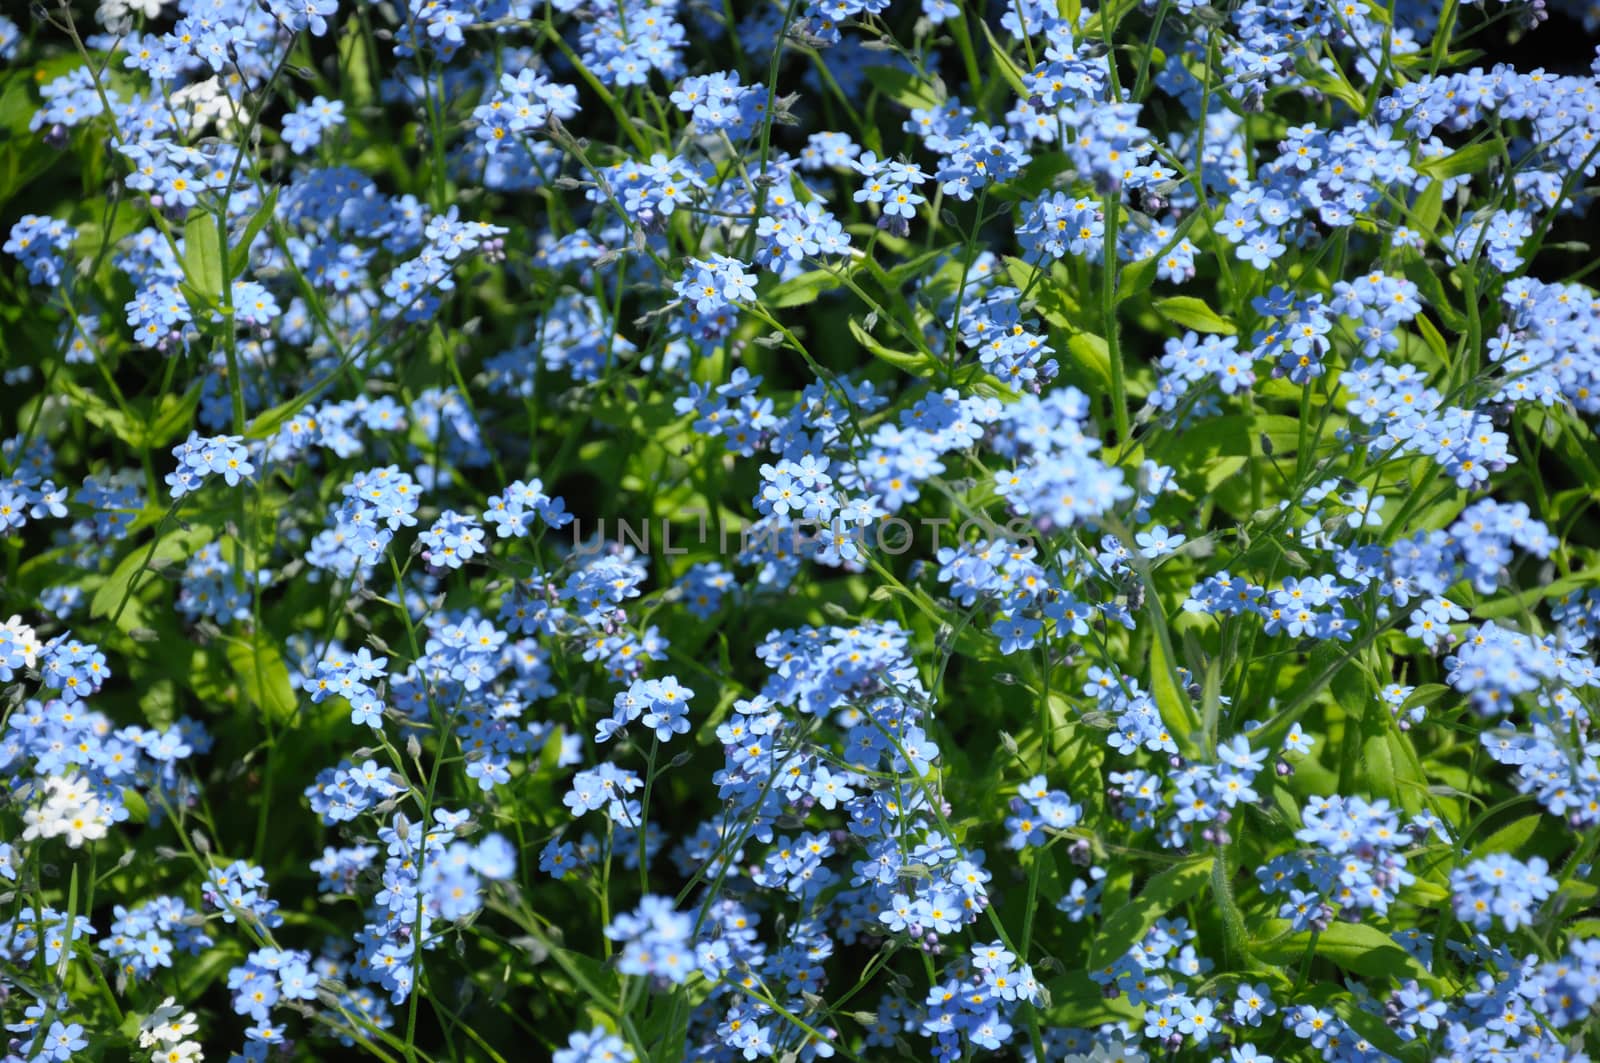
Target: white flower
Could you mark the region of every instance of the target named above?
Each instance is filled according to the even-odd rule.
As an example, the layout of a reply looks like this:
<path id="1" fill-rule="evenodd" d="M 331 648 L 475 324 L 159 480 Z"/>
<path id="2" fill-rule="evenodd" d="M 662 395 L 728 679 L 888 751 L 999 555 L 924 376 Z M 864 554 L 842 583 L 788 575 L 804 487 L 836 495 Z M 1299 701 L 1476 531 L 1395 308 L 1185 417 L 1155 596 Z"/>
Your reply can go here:
<path id="1" fill-rule="evenodd" d="M 36 633 L 32 627 L 22 622 L 20 615 L 13 615 L 0 626 L 12 635 L 12 640 L 23 656 L 25 666 L 29 668 L 37 668 L 37 654 L 41 644 Z"/>
<path id="2" fill-rule="evenodd" d="M 68 776 L 52 776 L 47 778 L 45 785 L 51 802 L 74 805 L 93 797 L 87 783 L 82 776 L 77 774 Z"/>
<path id="3" fill-rule="evenodd" d="M 175 997 L 169 996 L 141 1023 L 141 1030 L 149 1030 L 165 1024 L 182 1013 L 182 1008 L 176 1004 Z"/>
<path id="4" fill-rule="evenodd" d="M 152 1057 L 152 1063 L 198 1063 L 203 1057 L 201 1046 L 195 1041 L 183 1041 L 166 1045 L 156 1051 Z"/>
<path id="5" fill-rule="evenodd" d="M 236 106 L 227 91 L 222 79 L 216 76 L 184 86 L 172 94 L 172 104 L 179 112 L 186 112 L 189 122 L 187 131 L 192 135 L 197 135 L 214 123 L 218 136 L 225 136 L 233 130 L 235 124 L 233 114 Z"/>
<path id="6" fill-rule="evenodd" d="M 156 1048 L 151 1063 L 197 1063 L 203 1058 L 200 1043 L 185 1040 L 198 1029 L 194 1013 L 185 1011 L 175 1003 L 175 998 L 169 997 L 141 1022 L 139 1043 L 144 1049 Z"/>
<path id="7" fill-rule="evenodd" d="M 45 782 L 46 798 L 42 805 L 25 809 L 23 816 L 25 825 L 22 840 L 65 836 L 70 847 L 79 848 L 88 840 L 96 840 L 105 837 L 110 821 L 100 800 L 95 796 L 81 776 L 50 776 Z"/>
<path id="8" fill-rule="evenodd" d="M 74 848 L 79 848 L 87 841 L 99 840 L 107 834 L 107 821 L 104 817 L 98 801 L 93 801 L 76 809 L 69 810 L 63 817 L 68 844 Z"/>
<path id="9" fill-rule="evenodd" d="M 98 9 L 97 17 L 103 25 L 132 13 L 142 14 L 146 19 L 153 19 L 159 16 L 166 0 L 104 0 Z"/>
<path id="10" fill-rule="evenodd" d="M 161 1034 L 166 1040 L 175 1042 L 184 1040 L 198 1029 L 194 1013 L 186 1012 L 179 1017 L 165 1024 L 161 1029 Z"/>

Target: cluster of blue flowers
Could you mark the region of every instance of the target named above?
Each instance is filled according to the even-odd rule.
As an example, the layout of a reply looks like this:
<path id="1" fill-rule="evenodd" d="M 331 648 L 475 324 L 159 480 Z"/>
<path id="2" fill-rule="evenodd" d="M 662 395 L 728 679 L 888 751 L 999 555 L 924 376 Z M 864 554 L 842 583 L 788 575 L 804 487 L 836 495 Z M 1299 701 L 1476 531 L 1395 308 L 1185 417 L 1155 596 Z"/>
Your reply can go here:
<path id="1" fill-rule="evenodd" d="M 672 0 L 413 0 L 106 0 L 0 21 L 0 199 L 5 215 L 0 481 L 0 1057 L 9 1060 L 271 1058 L 650 1060 L 1386 1060 L 1581 1059 L 1600 1027 L 1600 927 L 1587 918 L 1600 829 L 1595 498 L 1600 489 L 1600 300 L 1575 254 L 1600 172 L 1600 57 L 1525 70 L 1478 50 L 1598 15 L 1569 0 L 1063 3 L 841 0 L 715 6 Z"/>

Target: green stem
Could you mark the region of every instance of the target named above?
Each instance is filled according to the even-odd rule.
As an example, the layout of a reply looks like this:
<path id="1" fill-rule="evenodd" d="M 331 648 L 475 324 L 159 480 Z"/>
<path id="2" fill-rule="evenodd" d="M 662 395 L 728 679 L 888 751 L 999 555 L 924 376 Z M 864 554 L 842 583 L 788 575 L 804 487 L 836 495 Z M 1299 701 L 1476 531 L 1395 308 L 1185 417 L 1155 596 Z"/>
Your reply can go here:
<path id="1" fill-rule="evenodd" d="M 1110 366 L 1112 390 L 1112 412 L 1119 446 L 1126 441 L 1130 433 L 1126 394 L 1125 371 L 1122 358 L 1116 307 L 1117 269 L 1117 239 L 1119 223 L 1120 195 L 1112 191 L 1105 196 L 1101 300 L 1102 322 Z"/>

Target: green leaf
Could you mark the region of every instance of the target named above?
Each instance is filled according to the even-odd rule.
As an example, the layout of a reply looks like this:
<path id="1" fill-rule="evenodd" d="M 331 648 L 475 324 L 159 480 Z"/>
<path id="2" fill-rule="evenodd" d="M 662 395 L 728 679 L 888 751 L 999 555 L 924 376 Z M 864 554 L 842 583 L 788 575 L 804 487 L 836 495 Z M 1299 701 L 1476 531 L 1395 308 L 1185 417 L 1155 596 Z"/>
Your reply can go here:
<path id="1" fill-rule="evenodd" d="M 1072 168 L 1071 158 L 1063 152 L 1042 152 L 1034 156 L 1020 175 L 991 189 L 991 198 L 1002 200 L 1017 200 L 1035 197 L 1052 188 L 1060 177 Z"/>
<path id="2" fill-rule="evenodd" d="M 1081 971 L 1070 971 L 1051 980 L 1046 986 L 1049 998 L 1044 1007 L 1050 1023 L 1074 1026 L 1096 1026 L 1102 1023 L 1141 1018 L 1141 1009 L 1128 1003 L 1126 995 L 1108 999 L 1100 987 Z"/>
<path id="3" fill-rule="evenodd" d="M 1053 746 L 1056 752 L 1056 762 L 1060 767 L 1062 783 L 1069 793 L 1082 794 L 1085 807 L 1098 812 L 1104 809 L 1104 790 L 1100 770 L 1105 758 L 1104 732 L 1077 720 L 1070 700 L 1059 692 L 1051 691 L 1048 700 L 1051 727 L 1056 737 Z M 1025 742 L 1022 749 L 1030 751 L 1038 746 L 1038 735 L 1029 733 L 1030 742 Z"/>
<path id="4" fill-rule="evenodd" d="M 141 431 L 140 445 L 143 449 L 164 450 L 175 439 L 186 432 L 191 424 L 200 400 L 201 386 L 197 383 L 184 395 L 165 394 L 160 396 Z"/>
<path id="5" fill-rule="evenodd" d="M 1369 924 L 1355 924 L 1336 921 L 1317 937 L 1313 953 L 1346 970 L 1372 978 L 1403 980 L 1412 977 L 1426 984 L 1438 984 L 1429 971 L 1381 930 Z M 1311 932 L 1303 931 L 1285 934 L 1290 925 L 1286 920 L 1270 919 L 1261 921 L 1253 951 L 1258 957 L 1269 962 L 1286 965 L 1300 963 L 1311 941 Z"/>
<path id="6" fill-rule="evenodd" d="M 1027 99 L 1030 93 L 1022 78 L 1022 73 L 995 37 L 987 22 L 981 19 L 968 20 L 970 25 L 974 20 L 981 29 L 991 48 L 993 58 L 1001 76 L 1020 97 Z"/>
<path id="7" fill-rule="evenodd" d="M 873 86 L 890 99 L 910 109 L 929 109 L 941 106 L 945 98 L 934 87 L 911 72 L 891 67 L 873 66 L 865 69 L 864 74 Z"/>
<path id="8" fill-rule="evenodd" d="M 1441 181 L 1431 180 L 1412 205 L 1410 212 L 1410 219 L 1414 228 L 1426 236 L 1432 237 L 1441 214 L 1443 190 Z"/>
<path id="9" fill-rule="evenodd" d="M 50 147 L 39 138 L 26 139 L 0 143 L 0 202 L 9 201 L 14 195 L 51 169 L 53 165 L 66 154 Z"/>
<path id="10" fill-rule="evenodd" d="M 1549 411 L 1535 410 L 1528 413 L 1530 424 L 1558 452 L 1572 470 L 1577 472 L 1586 487 L 1593 491 L 1600 491 L 1600 467 L 1593 456 L 1600 453 L 1600 444 L 1591 428 L 1581 419 L 1558 407 Z"/>
<path id="11" fill-rule="evenodd" d="M 1188 296 L 1177 296 L 1155 301 L 1154 306 L 1159 314 L 1181 327 L 1199 332 L 1229 335 L 1237 334 L 1237 327 L 1210 308 L 1203 300 Z"/>
<path id="12" fill-rule="evenodd" d="M 151 727 L 164 728 L 170 725 L 177 717 L 177 685 L 172 679 L 164 678 L 155 680 L 146 679 L 142 682 L 138 702 L 147 722 Z M 173 655 L 174 660 L 182 655 Z"/>
<path id="13" fill-rule="evenodd" d="M 770 308 L 784 308 L 805 305 L 816 301 L 822 293 L 839 288 L 842 284 L 838 276 L 827 270 L 814 270 L 775 285 L 762 300 Z"/>
<path id="14" fill-rule="evenodd" d="M 1591 883 L 1578 880 L 1570 880 L 1560 887 L 1559 894 L 1570 897 L 1580 905 L 1586 905 L 1593 901 L 1600 892 L 1600 888 Z"/>
<path id="15" fill-rule="evenodd" d="M 849 323 L 850 332 L 860 344 L 876 357 L 904 371 L 920 377 L 930 376 L 937 367 L 937 363 L 927 354 L 905 352 L 886 347 L 852 319 Z"/>
<path id="16" fill-rule="evenodd" d="M 1531 838 L 1540 823 L 1541 816 L 1538 812 L 1514 820 L 1472 847 L 1470 856 L 1473 861 L 1497 853 L 1514 853 Z"/>
<path id="17" fill-rule="evenodd" d="M 1081 309 L 1071 295 L 1067 283 L 1051 270 L 1043 270 L 1031 263 L 1012 256 L 1005 256 L 1002 265 L 1006 279 L 1036 305 L 1036 310 L 1050 326 L 1072 333 L 1083 329 Z"/>
<path id="18" fill-rule="evenodd" d="M 1146 292 L 1152 285 L 1159 269 L 1159 256 L 1150 255 L 1132 262 L 1123 268 L 1118 279 L 1116 297 L 1118 302 L 1122 302 Z"/>
<path id="19" fill-rule="evenodd" d="M 1346 79 L 1321 68 L 1313 68 L 1303 63 L 1299 72 L 1305 83 L 1326 95 L 1345 103 L 1358 115 L 1364 113 L 1366 101 Z"/>
<path id="20" fill-rule="evenodd" d="M 366 39 L 362 31 L 359 19 L 351 18 L 346 25 L 345 30 L 339 42 L 339 68 L 342 73 L 340 84 L 341 98 L 347 101 L 353 110 L 360 110 L 368 106 L 373 98 L 373 88 Z"/>
<path id="21" fill-rule="evenodd" d="M 1099 7 L 1098 11 L 1085 21 L 1080 39 L 1102 40 L 1111 36 L 1124 17 L 1140 5 L 1140 0 L 1111 0 Z"/>
<path id="22" fill-rule="evenodd" d="M 215 217 L 208 213 L 196 210 L 190 214 L 184 228 L 184 250 L 183 269 L 189 286 L 212 305 L 221 299 L 224 281 L 220 236 Z"/>
<path id="23" fill-rule="evenodd" d="M 96 592 L 90 603 L 90 615 L 96 618 L 109 617 L 118 609 L 125 596 L 129 595 L 135 584 L 145 584 L 139 578 L 145 567 L 146 556 L 150 554 L 151 564 L 183 560 L 211 537 L 211 529 L 196 524 L 185 528 L 170 532 L 161 538 L 153 553 L 147 544 L 139 543 L 124 556 Z M 124 614 L 122 625 L 130 622 L 131 609 Z"/>
<path id="24" fill-rule="evenodd" d="M 594 1004 L 609 1015 L 612 1000 L 616 994 L 617 975 L 613 967 L 604 963 L 597 957 L 563 947 L 551 949 L 551 957 L 563 970 L 574 985 Z"/>
<path id="25" fill-rule="evenodd" d="M 185 394 L 166 394 L 153 401 L 139 399 L 128 412 L 114 408 L 102 398 L 59 374 L 55 385 L 91 423 L 109 432 L 122 442 L 137 450 L 163 449 L 190 426 L 200 398 L 200 385 L 195 385 Z"/>
<path id="26" fill-rule="evenodd" d="M 71 924 L 77 912 L 76 906 L 79 892 L 79 867 L 75 861 L 71 868 L 67 897 L 66 918 L 65 923 Z M 72 959 L 71 950 L 62 950 L 56 970 L 56 981 L 63 981 L 68 967 Z"/>
<path id="27" fill-rule="evenodd" d="M 1091 333 L 1075 333 L 1067 339 L 1067 352 L 1078 365 L 1109 391 L 1112 379 L 1108 343 L 1101 337 Z"/>
<path id="28" fill-rule="evenodd" d="M 1571 593 L 1588 589 L 1596 585 L 1597 576 L 1592 572 L 1579 572 L 1549 582 L 1520 593 L 1496 598 L 1479 603 L 1471 609 L 1475 616 L 1485 619 L 1493 619 L 1518 615 L 1545 600 L 1560 598 Z"/>
<path id="29" fill-rule="evenodd" d="M 247 427 L 244 434 L 247 439 L 264 439 L 270 437 L 283 425 L 292 419 L 314 400 L 319 389 L 315 389 L 296 396 L 258 414 Z"/>
<path id="30" fill-rule="evenodd" d="M 225 938 L 215 946 L 207 948 L 200 957 L 180 965 L 181 971 L 176 980 L 178 999 L 187 1000 L 199 998 L 209 986 L 225 977 L 228 971 L 244 959 L 245 947 L 236 939 Z"/>
<path id="31" fill-rule="evenodd" d="M 30 91 L 31 72 L 26 70 L 12 70 L 0 79 L 0 127 L 8 131 L 15 138 L 24 138 L 30 134 L 28 127 L 31 117 L 39 108 Z"/>
<path id="32" fill-rule="evenodd" d="M 655 1002 L 649 1019 L 641 1025 L 640 1034 L 649 1050 L 652 1063 L 680 1063 L 686 1052 L 688 1041 L 688 1023 L 692 1005 L 683 993 L 673 993 L 670 997 L 658 998 Z"/>
<path id="33" fill-rule="evenodd" d="M 1491 141 L 1485 141 L 1470 145 L 1444 156 L 1419 160 L 1415 167 L 1419 173 L 1435 178 L 1444 179 L 1475 173 L 1485 168 L 1490 160 L 1498 156 L 1500 150 L 1498 145 Z"/>
<path id="34" fill-rule="evenodd" d="M 1164 463 L 1176 463 L 1185 482 L 1196 476 L 1207 492 L 1216 490 L 1223 480 L 1245 467 L 1245 462 L 1263 457 L 1263 436 L 1279 461 L 1294 455 L 1298 452 L 1300 424 L 1297 419 L 1285 415 L 1258 413 L 1252 414 L 1230 414 L 1208 418 L 1179 434 L 1163 440 L 1152 448 Z"/>
<path id="35" fill-rule="evenodd" d="M 273 187 L 268 192 L 261 206 L 252 217 L 242 233 L 231 254 L 231 262 L 230 279 L 242 275 L 248 265 L 251 245 L 264 227 L 273 217 L 279 191 L 278 187 Z"/>
<path id="36" fill-rule="evenodd" d="M 1144 936 L 1158 920 L 1196 894 L 1209 879 L 1214 859 L 1213 855 L 1196 855 L 1172 866 L 1151 878 L 1140 893 L 1106 918 L 1092 951 L 1091 967 L 1102 968 L 1114 963 Z"/>
<path id="37" fill-rule="evenodd" d="M 1405 710 L 1420 707 L 1428 707 L 1443 698 L 1449 696 L 1454 692 L 1446 684 L 1432 683 L 1418 686 L 1400 707 Z"/>
<path id="38" fill-rule="evenodd" d="M 55 386 L 67 397 L 71 399 L 76 410 L 80 411 L 90 423 L 111 433 L 120 441 L 131 447 L 145 449 L 141 446 L 143 433 L 140 427 L 130 416 L 114 408 L 99 396 L 81 387 L 62 374 L 58 374 Z"/>
<path id="39" fill-rule="evenodd" d="M 1448 368 L 1450 360 L 1448 347 L 1442 335 L 1429 319 L 1424 315 L 1419 314 L 1415 319 L 1418 330 L 1429 349 L 1439 360 L 1441 368 Z"/>
<path id="40" fill-rule="evenodd" d="M 294 716 L 297 701 L 290 683 L 288 669 L 278 648 L 260 632 L 240 638 L 228 639 L 225 650 L 226 658 L 238 681 L 240 696 L 254 705 L 276 723 L 284 722 Z"/>
<path id="41" fill-rule="evenodd" d="M 1189 722 L 1190 712 L 1187 693 L 1179 689 L 1174 680 L 1174 662 L 1168 660 L 1167 651 L 1161 638 L 1152 638 L 1150 653 L 1151 678 L 1150 682 L 1151 692 L 1166 728 L 1175 742 L 1183 743 L 1189 737 Z M 1147 591 L 1147 599 L 1152 591 Z"/>
<path id="42" fill-rule="evenodd" d="M 960 244 L 932 249 L 885 268 L 872 259 L 866 258 L 861 261 L 886 289 L 897 292 L 908 280 L 923 277 L 932 265 L 942 259 L 953 256 L 960 251 Z"/>
<path id="43" fill-rule="evenodd" d="M 129 812 L 130 821 L 137 824 L 148 823 L 150 812 L 148 804 L 144 797 L 135 789 L 129 787 L 123 789 L 121 796 L 124 806 Z"/>
<path id="44" fill-rule="evenodd" d="M 1363 719 L 1361 725 L 1363 732 L 1360 748 L 1360 762 L 1357 777 L 1357 785 L 1374 796 L 1383 798 L 1396 805 L 1400 804 L 1402 796 L 1398 781 L 1398 758 L 1385 730 L 1374 728 Z M 1346 726 L 1356 726 L 1356 720 L 1347 720 Z M 1414 802 L 1417 796 L 1413 792 L 1410 796 Z"/>
<path id="45" fill-rule="evenodd" d="M 1433 308 L 1445 326 L 1453 331 L 1460 332 L 1465 326 L 1466 320 L 1451 304 L 1441 280 L 1420 255 L 1409 255 L 1403 266 L 1403 274 L 1417 285 L 1424 302 Z"/>

